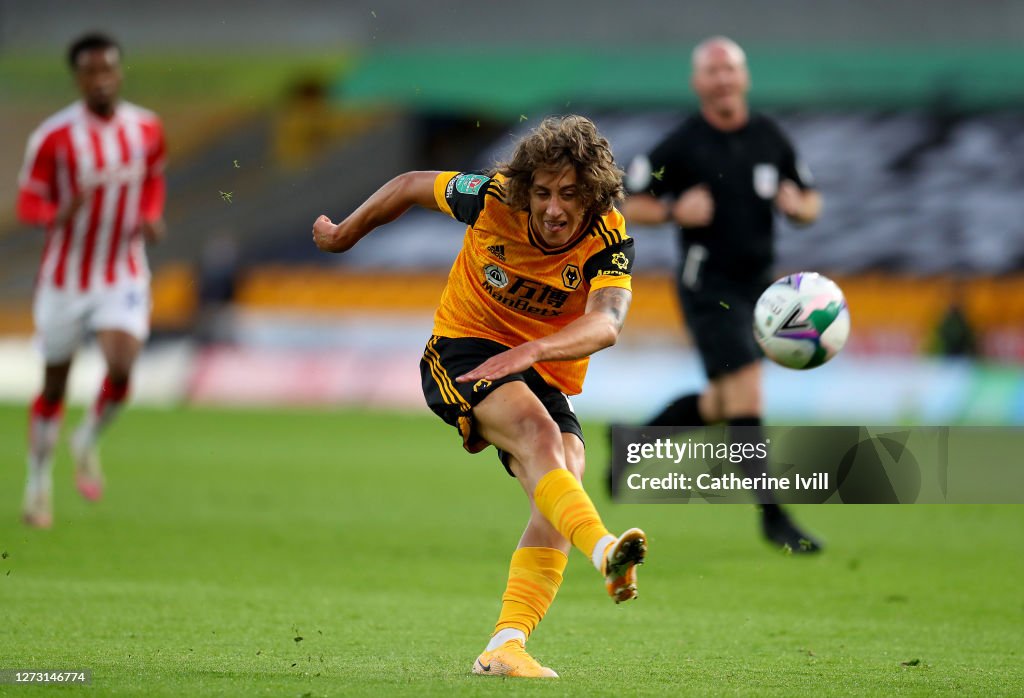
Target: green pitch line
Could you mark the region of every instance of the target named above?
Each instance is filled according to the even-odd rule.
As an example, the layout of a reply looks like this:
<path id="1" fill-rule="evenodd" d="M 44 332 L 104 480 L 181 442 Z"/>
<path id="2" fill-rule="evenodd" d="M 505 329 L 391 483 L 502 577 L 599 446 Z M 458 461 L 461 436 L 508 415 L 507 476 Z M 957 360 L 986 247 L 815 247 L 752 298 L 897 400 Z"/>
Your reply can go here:
<path id="1" fill-rule="evenodd" d="M 193 100 L 243 104 L 247 106 L 262 106 L 284 96 L 290 85 L 296 80 L 314 78 L 327 82 L 337 79 L 347 71 L 352 61 L 348 54 L 333 52 L 329 54 L 277 54 L 269 53 L 200 55 L 147 53 L 128 46 L 123 61 L 125 98 L 149 106 L 163 104 L 170 100 Z M 10 104 L 71 101 L 75 96 L 74 84 L 63 53 L 0 55 L 0 92 Z"/>
<path id="2" fill-rule="evenodd" d="M 756 513 L 748 506 L 611 506 L 603 495 L 604 437 L 597 425 L 587 426 L 591 450 L 588 484 L 612 529 L 641 525 L 650 535 L 649 563 L 640 570 L 640 599 L 615 607 L 584 557 L 574 552 L 559 598 L 531 641 L 532 653 L 563 676 L 558 682 L 524 685 L 471 677 L 470 667 L 493 625 L 510 555 L 527 516 L 523 495 L 490 454 L 465 455 L 454 432 L 431 416 L 344 411 L 128 410 L 109 435 L 103 452 L 109 484 L 105 501 L 91 506 L 73 492 L 68 454 L 62 445 L 56 469 L 56 526 L 49 532 L 26 530 L 18 521 L 23 471 L 24 407 L 0 406 L 0 603 L 5 623 L 0 638 L 0 669 L 92 669 L 91 687 L 61 689 L 63 694 L 196 696 L 469 695 L 679 695 L 1004 695 L 1024 692 L 1021 651 L 1024 508 L 1005 506 L 803 507 L 796 514 L 829 545 L 824 555 L 809 560 L 773 552 L 755 536 Z M 0 685 L 0 695 L 26 692 Z"/>

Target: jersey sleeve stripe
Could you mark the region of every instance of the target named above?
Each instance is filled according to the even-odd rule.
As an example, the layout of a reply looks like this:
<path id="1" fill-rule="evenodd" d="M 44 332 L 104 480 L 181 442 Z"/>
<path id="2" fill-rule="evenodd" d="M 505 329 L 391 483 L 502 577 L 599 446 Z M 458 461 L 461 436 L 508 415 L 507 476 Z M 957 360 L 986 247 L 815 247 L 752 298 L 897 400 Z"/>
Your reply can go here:
<path id="1" fill-rule="evenodd" d="M 624 288 L 631 291 L 631 275 L 625 275 L 623 276 L 599 276 L 591 281 L 590 292 L 592 293 L 596 290 L 603 288 L 613 287 Z"/>
<path id="2" fill-rule="evenodd" d="M 603 219 L 598 219 L 598 225 L 608 236 L 611 240 L 609 245 L 621 243 L 622 241 L 622 237 L 621 232 L 617 229 L 609 230 Z"/>
<path id="3" fill-rule="evenodd" d="M 606 246 L 611 246 L 612 242 L 606 232 L 602 230 L 599 223 L 592 232 L 591 235 L 598 236 L 602 239 Z"/>
<path id="4" fill-rule="evenodd" d="M 37 195 L 38 196 L 45 199 L 50 196 L 50 188 L 48 184 L 38 179 L 31 178 L 24 180 L 21 185 L 21 189 Z"/>
<path id="5" fill-rule="evenodd" d="M 434 197 L 440 211 L 452 217 L 455 216 L 447 200 L 446 194 L 447 184 L 458 174 L 458 172 L 440 172 L 435 179 L 433 189 Z"/>
<path id="6" fill-rule="evenodd" d="M 37 129 L 30 137 L 27 145 L 22 168 L 19 174 L 19 184 L 24 187 L 32 178 L 32 173 L 37 167 L 36 163 L 39 153 L 48 134 L 42 132 Z"/>

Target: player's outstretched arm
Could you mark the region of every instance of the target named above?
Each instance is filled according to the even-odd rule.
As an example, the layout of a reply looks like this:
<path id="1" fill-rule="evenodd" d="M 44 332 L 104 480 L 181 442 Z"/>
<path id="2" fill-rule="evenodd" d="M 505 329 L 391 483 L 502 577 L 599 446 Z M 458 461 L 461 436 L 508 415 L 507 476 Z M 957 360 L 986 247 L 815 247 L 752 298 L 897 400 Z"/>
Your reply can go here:
<path id="1" fill-rule="evenodd" d="M 313 238 L 318 248 L 324 251 L 337 253 L 346 251 L 372 230 L 397 218 L 414 205 L 433 210 L 440 210 L 434 198 L 433 185 L 439 172 L 417 171 L 404 173 L 391 180 L 373 194 L 351 214 L 338 224 L 334 224 L 328 216 L 322 214 L 315 222 L 313 228 Z"/>
<path id="2" fill-rule="evenodd" d="M 618 287 L 604 287 L 592 292 L 589 296 L 585 314 L 549 336 L 520 345 L 492 357 L 475 369 L 457 378 L 458 382 L 470 382 L 482 379 L 495 380 L 510 374 L 524 371 L 537 362 L 573 360 L 585 357 L 615 344 L 624 323 L 632 297 L 631 290 Z"/>
<path id="3" fill-rule="evenodd" d="M 622 205 L 621 210 L 628 223 L 643 225 L 658 225 L 668 221 L 670 214 L 670 207 L 664 202 L 650 194 L 638 193 L 629 196 Z"/>
<path id="4" fill-rule="evenodd" d="M 688 228 L 708 226 L 712 222 L 714 215 L 714 203 L 709 187 L 704 184 L 698 184 L 684 191 L 674 203 L 670 205 L 649 194 L 634 194 L 628 197 L 622 208 L 623 215 L 629 223 L 643 225 L 658 225 L 672 220 L 679 225 Z"/>

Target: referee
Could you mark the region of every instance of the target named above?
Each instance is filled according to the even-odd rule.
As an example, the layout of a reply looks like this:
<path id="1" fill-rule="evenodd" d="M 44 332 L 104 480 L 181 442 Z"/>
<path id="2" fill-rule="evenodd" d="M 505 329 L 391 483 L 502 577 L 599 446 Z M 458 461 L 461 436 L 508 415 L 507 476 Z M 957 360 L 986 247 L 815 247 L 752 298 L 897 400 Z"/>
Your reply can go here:
<path id="1" fill-rule="evenodd" d="M 703 360 L 709 383 L 703 393 L 681 396 L 648 423 L 653 426 L 695 427 L 727 421 L 732 440 L 762 441 L 761 353 L 752 334 L 753 308 L 762 291 L 772 282 L 774 210 L 803 225 L 817 219 L 822 199 L 814 189 L 809 171 L 799 161 L 791 142 L 771 119 L 749 111 L 747 100 L 750 80 L 742 47 L 724 37 L 712 37 L 699 44 L 693 52 L 691 85 L 700 102 L 700 112 L 689 117 L 649 153 L 631 162 L 626 183 L 632 194 L 622 209 L 628 223 L 659 224 L 672 220 L 679 226 L 682 256 L 677 279 L 679 296 L 688 326 Z M 770 541 L 798 553 L 819 551 L 820 544 L 794 525 L 767 490 L 758 493 L 761 505 L 763 534 Z M 746 475 L 757 476 L 766 471 L 766 462 L 755 458 L 742 463 Z"/>

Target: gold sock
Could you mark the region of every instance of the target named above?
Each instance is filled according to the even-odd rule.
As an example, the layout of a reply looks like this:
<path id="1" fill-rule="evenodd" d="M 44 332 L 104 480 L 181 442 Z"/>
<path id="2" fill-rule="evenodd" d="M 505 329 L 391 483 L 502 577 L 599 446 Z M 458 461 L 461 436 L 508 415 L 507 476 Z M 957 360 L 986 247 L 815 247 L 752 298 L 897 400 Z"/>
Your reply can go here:
<path id="1" fill-rule="evenodd" d="M 534 500 L 538 510 L 560 533 L 589 558 L 594 555 L 594 548 L 600 540 L 606 537 L 614 538 L 604 526 L 591 500 L 581 485 L 569 471 L 564 469 L 556 469 L 544 475 L 538 483 L 534 493 Z"/>
<path id="2" fill-rule="evenodd" d="M 502 597 L 502 607 L 495 629 L 495 633 L 505 629 L 514 629 L 522 631 L 528 639 L 549 608 L 559 588 L 567 562 L 567 556 L 560 550 L 543 547 L 524 547 L 516 550 L 512 557 L 506 589 Z"/>

